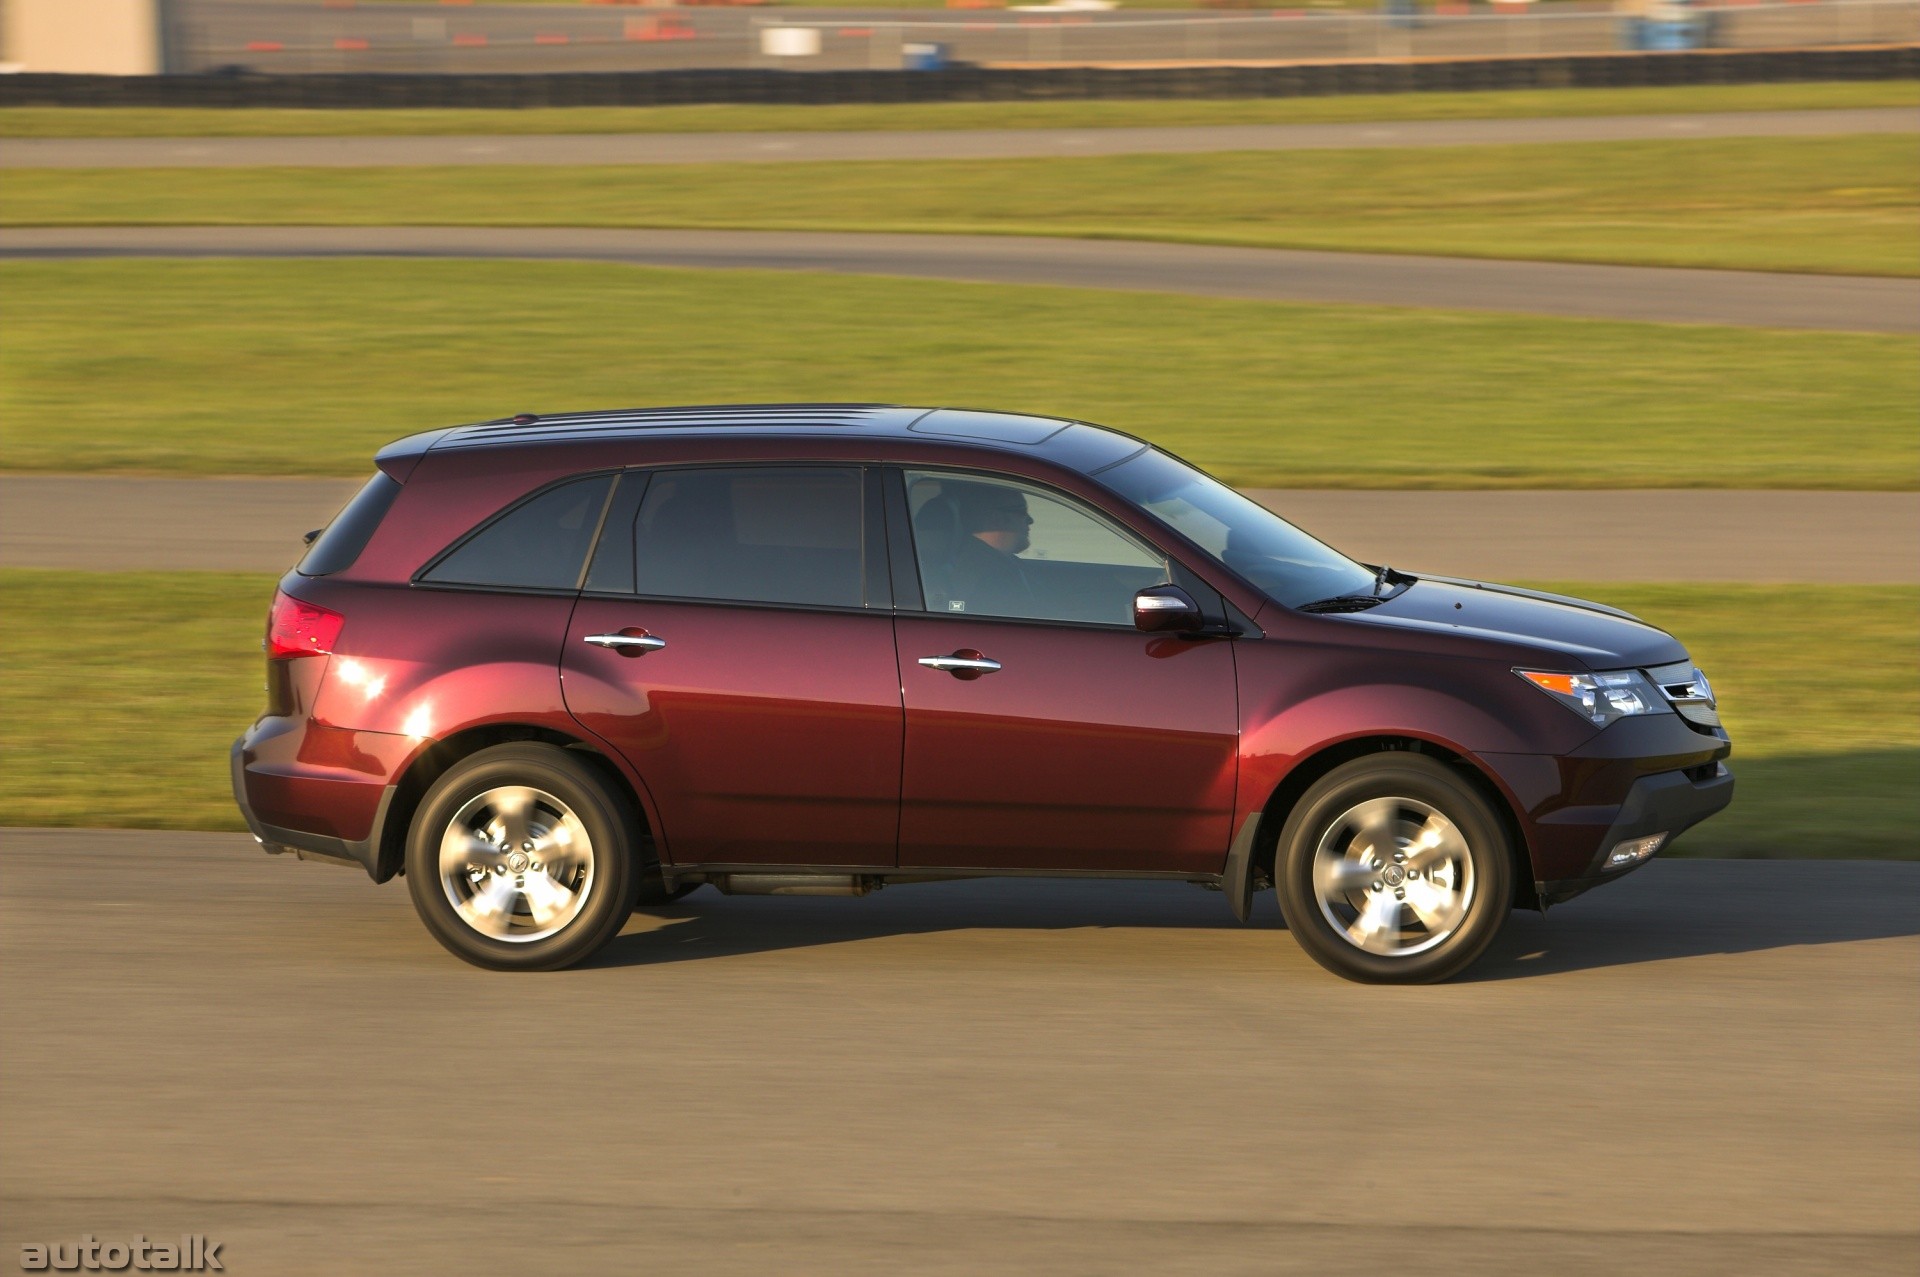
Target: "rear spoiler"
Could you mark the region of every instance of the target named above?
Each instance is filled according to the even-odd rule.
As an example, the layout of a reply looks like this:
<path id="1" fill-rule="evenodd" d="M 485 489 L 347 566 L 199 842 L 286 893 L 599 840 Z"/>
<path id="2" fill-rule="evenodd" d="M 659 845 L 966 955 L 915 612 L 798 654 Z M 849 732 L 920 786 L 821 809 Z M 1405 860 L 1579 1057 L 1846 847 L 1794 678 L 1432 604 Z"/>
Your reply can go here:
<path id="1" fill-rule="evenodd" d="M 458 427 L 449 427 L 410 435 L 389 443 L 380 449 L 373 458 L 376 466 L 396 482 L 404 484 L 419 461 L 442 437 Z"/>

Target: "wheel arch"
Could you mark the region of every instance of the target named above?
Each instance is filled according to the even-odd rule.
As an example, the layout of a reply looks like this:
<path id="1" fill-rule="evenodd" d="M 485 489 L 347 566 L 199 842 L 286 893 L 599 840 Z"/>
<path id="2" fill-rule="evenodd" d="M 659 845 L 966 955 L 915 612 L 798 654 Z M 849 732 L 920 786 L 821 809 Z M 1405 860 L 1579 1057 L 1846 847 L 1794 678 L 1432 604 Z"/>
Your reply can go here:
<path id="1" fill-rule="evenodd" d="M 1469 756 L 1430 738 L 1384 732 L 1332 743 L 1298 760 L 1277 783 L 1261 810 L 1252 845 L 1251 877 L 1272 882 L 1279 838 L 1289 816 L 1312 785 L 1341 765 L 1363 757 L 1398 752 L 1419 754 L 1444 764 L 1468 782 L 1486 799 L 1503 826 L 1513 864 L 1515 903 L 1530 898 L 1534 877 L 1529 846 L 1514 802 L 1492 775 Z"/>
<path id="2" fill-rule="evenodd" d="M 522 742 L 547 743 L 583 758 L 628 800 L 641 825 L 635 832 L 637 845 L 652 862 L 658 859 L 652 816 L 645 797 L 617 763 L 593 742 L 544 725 L 504 722 L 470 727 L 429 743 L 411 759 L 396 781 L 392 798 L 386 805 L 383 824 L 375 833 L 379 843 L 374 880 L 381 883 L 403 872 L 408 834 L 414 816 L 429 789 L 450 767 L 482 750 L 503 744 Z"/>

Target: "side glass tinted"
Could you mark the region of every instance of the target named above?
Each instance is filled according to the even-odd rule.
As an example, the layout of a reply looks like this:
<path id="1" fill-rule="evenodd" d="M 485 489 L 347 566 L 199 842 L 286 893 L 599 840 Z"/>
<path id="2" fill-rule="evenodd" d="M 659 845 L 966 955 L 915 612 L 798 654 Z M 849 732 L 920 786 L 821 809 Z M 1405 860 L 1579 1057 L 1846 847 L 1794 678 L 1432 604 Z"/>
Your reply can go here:
<path id="1" fill-rule="evenodd" d="M 538 589 L 576 589 L 615 476 L 604 473 L 567 482 L 532 497 L 487 524 L 430 569 L 421 579 L 436 583 Z"/>
<path id="2" fill-rule="evenodd" d="M 862 472 L 856 468 L 798 466 L 659 471 L 653 475 L 634 526 L 634 588 L 640 595 L 780 604 L 862 607 Z"/>
<path id="3" fill-rule="evenodd" d="M 350 567 L 368 543 L 401 490 L 401 485 L 383 472 L 375 474 L 328 525 L 308 549 L 296 570 L 307 576 L 328 575 Z"/>
<path id="4" fill-rule="evenodd" d="M 926 471 L 905 472 L 916 555 L 929 611 L 1051 621 L 1133 625 L 1133 595 L 1141 588 L 1170 581 L 1166 559 L 1080 503 L 1039 487 L 1010 480 Z"/>

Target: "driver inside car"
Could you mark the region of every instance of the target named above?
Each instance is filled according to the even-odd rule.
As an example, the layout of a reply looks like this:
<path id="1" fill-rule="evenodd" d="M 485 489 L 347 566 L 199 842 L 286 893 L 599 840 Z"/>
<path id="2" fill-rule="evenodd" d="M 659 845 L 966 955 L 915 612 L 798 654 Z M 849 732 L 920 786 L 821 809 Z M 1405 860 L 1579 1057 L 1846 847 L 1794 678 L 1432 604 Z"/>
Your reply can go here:
<path id="1" fill-rule="evenodd" d="M 953 557 L 951 610 L 993 615 L 1027 615 L 1034 597 L 1018 555 L 1030 546 L 1032 521 L 1024 495 L 1012 487 L 981 483 L 949 486 L 960 530 Z"/>

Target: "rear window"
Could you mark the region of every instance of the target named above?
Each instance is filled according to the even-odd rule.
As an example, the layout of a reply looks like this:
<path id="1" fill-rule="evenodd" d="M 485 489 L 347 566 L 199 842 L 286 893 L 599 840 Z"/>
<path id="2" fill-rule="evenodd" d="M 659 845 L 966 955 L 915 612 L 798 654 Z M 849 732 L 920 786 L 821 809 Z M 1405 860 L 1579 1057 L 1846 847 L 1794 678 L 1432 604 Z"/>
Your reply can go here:
<path id="1" fill-rule="evenodd" d="M 296 570 L 306 576 L 323 576 L 346 569 L 355 562 L 390 509 L 402 485 L 383 472 L 377 472 L 335 517 L 307 550 Z"/>
<path id="2" fill-rule="evenodd" d="M 530 497 L 485 524 L 427 569 L 420 579 L 432 583 L 526 589 L 576 589 L 616 476 L 602 473 L 565 482 Z"/>

